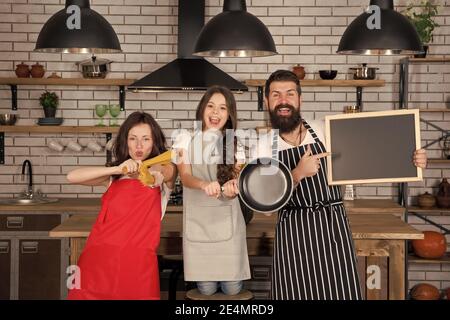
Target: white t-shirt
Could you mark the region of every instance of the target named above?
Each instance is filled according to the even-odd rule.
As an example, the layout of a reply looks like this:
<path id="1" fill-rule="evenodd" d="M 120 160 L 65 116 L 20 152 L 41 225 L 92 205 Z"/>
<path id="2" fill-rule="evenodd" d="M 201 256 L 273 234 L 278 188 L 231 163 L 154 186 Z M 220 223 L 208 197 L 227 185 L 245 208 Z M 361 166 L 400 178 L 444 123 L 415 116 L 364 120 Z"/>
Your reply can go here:
<path id="1" fill-rule="evenodd" d="M 191 142 L 193 137 L 193 133 L 186 130 L 184 130 L 179 134 L 177 135 L 174 142 L 172 146 L 173 149 L 180 149 L 189 150 Z M 236 154 L 235 152 L 236 160 L 240 163 L 244 163 L 246 158 L 245 153 L 244 146 L 238 141 L 237 145 L 236 146 Z M 220 153 L 216 150 L 216 154 Z M 212 147 L 215 144 L 211 144 Z"/>
<path id="2" fill-rule="evenodd" d="M 270 131 L 258 137 L 258 143 L 254 143 L 250 148 L 249 156 L 251 160 L 262 157 L 267 157 L 271 158 L 273 153 L 272 148 L 272 144 L 274 131 L 270 129 Z M 321 141 L 325 144 L 325 120 L 308 120 L 307 122 L 316 134 L 320 141 Z M 295 147 L 284 140 L 279 136 L 278 139 L 278 151 L 283 151 Z M 305 137 L 299 146 L 315 143 L 314 139 L 308 129 Z"/>

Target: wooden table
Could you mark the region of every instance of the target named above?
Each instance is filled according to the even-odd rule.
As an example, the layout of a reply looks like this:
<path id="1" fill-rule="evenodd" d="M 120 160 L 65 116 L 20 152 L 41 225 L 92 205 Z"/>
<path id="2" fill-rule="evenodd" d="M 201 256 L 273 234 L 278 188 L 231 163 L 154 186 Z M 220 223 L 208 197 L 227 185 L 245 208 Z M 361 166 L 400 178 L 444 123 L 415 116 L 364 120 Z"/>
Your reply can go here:
<path id="1" fill-rule="evenodd" d="M 361 284 L 364 289 L 364 294 L 367 299 L 405 299 L 405 239 L 422 239 L 424 234 L 403 222 L 400 218 L 390 214 L 363 214 L 349 214 L 349 219 L 357 256 Z M 271 255 L 273 251 L 273 240 L 275 233 L 276 215 L 267 216 L 260 214 L 256 214 L 247 227 L 247 243 L 249 255 Z M 51 237 L 69 237 L 71 244 L 71 264 L 76 264 L 96 217 L 92 215 L 74 215 L 49 232 Z M 162 224 L 160 248 L 158 253 L 162 255 L 177 255 L 182 254 L 182 214 L 170 213 L 164 217 Z M 369 273 L 369 281 L 373 271 L 381 276 L 380 287 L 371 285 L 369 288 L 366 284 L 366 274 Z"/>

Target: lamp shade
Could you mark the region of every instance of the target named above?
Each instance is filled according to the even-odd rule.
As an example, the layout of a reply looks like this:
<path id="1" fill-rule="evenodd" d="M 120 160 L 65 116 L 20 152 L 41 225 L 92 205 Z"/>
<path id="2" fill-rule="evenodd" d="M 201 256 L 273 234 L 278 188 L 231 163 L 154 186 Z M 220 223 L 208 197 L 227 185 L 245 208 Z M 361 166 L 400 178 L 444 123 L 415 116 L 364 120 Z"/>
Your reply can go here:
<path id="1" fill-rule="evenodd" d="M 395 11 L 393 4 L 393 0 L 371 0 L 369 5 L 377 5 L 380 9 L 379 28 L 370 29 L 367 24 L 373 13 L 364 12 L 353 21 L 346 29 L 340 41 L 338 48 L 337 53 L 342 54 L 381 55 L 408 55 L 421 53 L 423 49 L 419 36 L 415 28 L 405 16 Z"/>
<path id="2" fill-rule="evenodd" d="M 113 53 L 122 52 L 118 38 L 114 30 L 107 20 L 94 10 L 90 9 L 89 0 L 66 0 L 65 4 L 65 8 L 56 13 L 45 23 L 40 32 L 34 50 L 41 52 L 83 53 Z M 74 14 L 78 14 L 71 11 L 67 12 L 67 7 L 75 5 L 80 8 L 79 12 L 79 28 L 69 28 L 70 22 Z"/>
<path id="3" fill-rule="evenodd" d="M 239 57 L 268 56 L 277 54 L 275 44 L 269 31 L 265 25 L 256 17 L 246 11 L 246 5 L 245 0 L 224 0 L 223 12 L 212 18 L 202 29 L 197 39 L 193 54 L 199 56 L 226 57 Z"/>

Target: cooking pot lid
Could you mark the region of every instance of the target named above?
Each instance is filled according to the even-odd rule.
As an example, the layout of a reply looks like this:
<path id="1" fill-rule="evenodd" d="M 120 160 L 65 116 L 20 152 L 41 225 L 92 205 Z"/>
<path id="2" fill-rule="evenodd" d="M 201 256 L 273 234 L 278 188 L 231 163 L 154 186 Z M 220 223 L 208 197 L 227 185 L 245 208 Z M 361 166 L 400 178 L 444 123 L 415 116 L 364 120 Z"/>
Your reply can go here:
<path id="1" fill-rule="evenodd" d="M 111 60 L 99 58 L 95 56 L 92 57 L 76 63 L 81 66 L 88 65 L 93 65 L 95 66 L 107 64 L 112 62 Z"/>
<path id="2" fill-rule="evenodd" d="M 287 203 L 291 196 L 292 192 L 293 183 L 291 174 L 288 168 L 283 164 L 273 159 L 265 161 L 259 160 L 249 164 L 242 170 L 239 180 L 239 195 L 242 201 L 250 208 L 256 211 L 263 212 L 270 212 L 277 211 Z"/>

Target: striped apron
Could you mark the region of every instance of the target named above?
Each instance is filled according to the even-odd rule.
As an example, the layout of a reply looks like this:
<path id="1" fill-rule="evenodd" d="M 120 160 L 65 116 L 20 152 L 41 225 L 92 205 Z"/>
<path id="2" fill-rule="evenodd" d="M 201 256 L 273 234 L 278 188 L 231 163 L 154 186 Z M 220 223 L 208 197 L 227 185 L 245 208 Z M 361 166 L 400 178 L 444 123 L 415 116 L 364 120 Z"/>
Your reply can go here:
<path id="1" fill-rule="evenodd" d="M 326 174 L 327 170 L 326 157 L 320 158 L 321 168 L 316 175 L 302 179 L 294 191 L 289 203 L 279 211 L 275 237 L 271 289 L 271 298 L 279 300 L 316 299 L 362 299 L 357 269 L 357 265 L 353 241 L 339 187 L 328 185 Z M 304 145 L 277 152 L 279 158 L 291 171 L 295 168 L 306 151 L 308 145 Z M 315 142 L 311 146 L 312 154 L 327 152 L 324 146 L 313 130 L 303 119 L 304 126 L 311 134 Z"/>

